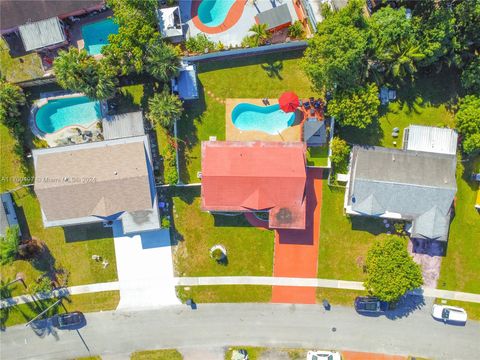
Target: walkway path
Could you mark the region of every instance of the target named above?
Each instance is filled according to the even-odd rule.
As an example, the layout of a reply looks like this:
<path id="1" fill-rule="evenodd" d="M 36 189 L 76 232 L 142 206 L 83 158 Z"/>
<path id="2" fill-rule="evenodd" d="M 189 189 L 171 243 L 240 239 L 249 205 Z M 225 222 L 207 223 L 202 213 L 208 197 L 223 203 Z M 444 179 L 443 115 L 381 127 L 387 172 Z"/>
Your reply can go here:
<path id="1" fill-rule="evenodd" d="M 176 296 L 169 229 L 163 229 L 155 231 L 144 232 L 140 234 L 124 235 L 120 221 L 114 224 L 113 230 L 118 277 L 119 279 L 120 301 L 117 309 L 127 309 L 179 304 L 180 302 Z"/>
<path id="2" fill-rule="evenodd" d="M 309 287 L 314 288 L 330 288 L 350 290 L 364 290 L 363 282 L 337 280 L 331 279 L 305 278 L 273 277 L 251 276 L 225 276 L 223 277 L 173 277 L 173 285 L 176 286 L 237 285 L 256 285 L 273 286 L 295 288 Z M 431 298 L 438 298 L 476 303 L 480 303 L 480 294 L 469 293 L 429 288 L 423 288 L 411 292 L 411 294 Z M 77 286 L 53 292 L 50 296 L 35 295 L 37 299 L 46 299 L 68 294 L 72 295 L 105 291 L 120 290 L 120 282 L 111 282 Z M 31 295 L 23 295 L 2 300 L 1 307 L 7 306 L 8 307 L 34 301 Z"/>
<path id="3" fill-rule="evenodd" d="M 276 277 L 296 277 L 313 278 L 317 276 L 320 225 L 322 194 L 322 169 L 308 169 L 307 173 L 306 196 L 307 206 L 306 221 L 306 230 L 276 230 L 275 235 L 274 264 L 273 275 Z M 312 287 L 293 288 L 288 286 L 274 286 L 272 290 L 272 302 L 277 303 L 283 303 L 312 304 L 316 303 L 316 289 Z"/>

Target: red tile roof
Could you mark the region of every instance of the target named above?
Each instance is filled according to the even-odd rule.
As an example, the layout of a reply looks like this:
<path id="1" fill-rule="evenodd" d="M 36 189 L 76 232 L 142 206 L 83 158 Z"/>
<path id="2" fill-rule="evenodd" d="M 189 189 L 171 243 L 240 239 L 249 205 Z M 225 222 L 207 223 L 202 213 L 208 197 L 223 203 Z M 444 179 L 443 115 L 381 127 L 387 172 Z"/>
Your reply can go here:
<path id="1" fill-rule="evenodd" d="M 214 141 L 212 142 L 202 142 L 202 209 L 209 211 L 237 211 L 270 210 L 270 216 L 269 227 L 274 228 L 305 229 L 305 191 L 306 179 L 305 156 L 305 145 L 300 142 L 226 142 Z"/>

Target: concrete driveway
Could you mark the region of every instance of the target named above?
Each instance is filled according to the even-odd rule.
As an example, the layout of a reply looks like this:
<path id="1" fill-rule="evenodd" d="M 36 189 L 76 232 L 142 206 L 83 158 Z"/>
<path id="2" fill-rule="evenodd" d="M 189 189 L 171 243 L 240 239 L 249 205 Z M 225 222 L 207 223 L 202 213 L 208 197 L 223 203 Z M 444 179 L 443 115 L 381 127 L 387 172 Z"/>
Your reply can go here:
<path id="1" fill-rule="evenodd" d="M 117 310 L 136 309 L 181 304 L 176 296 L 169 229 L 164 229 L 134 234 L 125 235 L 120 222 L 115 222 L 113 229 L 118 276 L 120 287 L 120 301 Z"/>

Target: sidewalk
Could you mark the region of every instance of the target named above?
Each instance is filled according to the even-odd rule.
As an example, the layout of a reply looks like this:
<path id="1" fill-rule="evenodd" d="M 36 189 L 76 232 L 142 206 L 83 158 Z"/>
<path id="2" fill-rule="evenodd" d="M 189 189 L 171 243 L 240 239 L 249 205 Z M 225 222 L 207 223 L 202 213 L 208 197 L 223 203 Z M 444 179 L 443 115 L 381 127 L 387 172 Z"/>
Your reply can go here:
<path id="1" fill-rule="evenodd" d="M 173 286 L 199 286 L 216 285 L 220 286 L 225 285 L 255 285 L 276 286 L 299 287 L 326 288 L 353 290 L 364 290 L 363 282 L 348 281 L 329 279 L 305 278 L 273 277 L 249 276 L 227 276 L 223 277 L 173 277 Z M 424 288 L 410 292 L 412 295 L 423 296 L 429 298 L 438 298 L 476 303 L 480 303 L 480 294 L 469 293 L 427 288 Z M 54 292 L 48 296 L 37 295 L 37 299 L 44 299 L 56 297 L 69 294 L 71 295 L 114 290 L 120 290 L 120 282 L 110 282 L 104 283 L 76 286 Z M 33 302 L 32 295 L 23 295 L 12 298 L 2 299 L 0 308 Z"/>

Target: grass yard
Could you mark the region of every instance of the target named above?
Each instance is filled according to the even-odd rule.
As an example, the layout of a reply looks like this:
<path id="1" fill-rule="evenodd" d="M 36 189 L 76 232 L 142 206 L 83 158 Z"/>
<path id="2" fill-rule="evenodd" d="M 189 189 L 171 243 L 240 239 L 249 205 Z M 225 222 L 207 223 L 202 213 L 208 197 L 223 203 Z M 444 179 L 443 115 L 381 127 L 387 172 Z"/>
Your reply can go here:
<path id="1" fill-rule="evenodd" d="M 319 147 L 308 147 L 306 157 L 307 165 L 310 166 L 320 167 L 320 166 L 324 167 L 328 166 L 328 150 L 329 152 L 328 146 L 323 146 Z"/>
<path id="2" fill-rule="evenodd" d="M 18 186 L 21 181 L 18 179 L 23 175 L 17 171 L 21 166 L 20 159 L 15 155 L 14 150 L 16 142 L 12 135 L 10 134 L 9 129 L 0 123 L 0 175 L 0 191 L 2 193 L 8 189 L 12 189 Z"/>
<path id="3" fill-rule="evenodd" d="M 368 294 L 364 291 L 360 291 L 340 289 L 328 288 L 317 288 L 316 295 L 317 303 L 322 303 L 323 299 L 327 299 L 330 304 L 335 305 L 353 306 L 355 298 L 358 296 L 365 296 Z"/>
<path id="4" fill-rule="evenodd" d="M 457 184 L 458 188 L 456 198 L 455 216 L 451 224 L 447 252 L 446 257 L 442 260 L 442 264 L 438 288 L 452 290 L 476 293 L 480 293 L 480 248 L 479 244 L 480 234 L 480 213 L 474 207 L 477 191 L 479 187 L 477 183 L 473 182 L 469 178 L 473 171 L 480 172 L 480 155 L 473 160 L 465 164 L 463 175 L 457 173 Z"/>
<path id="5" fill-rule="evenodd" d="M 156 350 L 144 351 L 136 352 L 132 353 L 130 359 L 133 360 L 182 360 L 183 356 L 175 349 L 167 349 L 163 350 Z"/>
<path id="6" fill-rule="evenodd" d="M 321 230 L 319 246 L 318 277 L 329 279 L 356 280 L 364 280 L 363 266 L 365 262 L 367 252 L 376 239 L 385 239 L 388 235 L 385 234 L 386 230 L 381 219 L 377 219 L 365 217 L 347 217 L 343 214 L 344 192 L 344 188 L 329 187 L 326 181 L 323 184 L 323 193 L 321 223 Z"/>
<path id="7" fill-rule="evenodd" d="M 91 294 L 73 295 L 63 300 L 62 304 L 66 307 L 56 306 L 47 312 L 47 318 L 59 313 L 63 313 L 67 311 L 80 311 L 85 313 L 112 310 L 116 308 L 120 299 L 119 291 L 107 291 Z M 59 299 L 51 299 L 49 300 L 40 301 L 20 305 L 8 308 L 9 310 L 2 309 L 2 316 L 5 320 L 1 325 L 10 326 L 25 323 L 37 316 L 39 313 L 55 303 Z"/>
<path id="8" fill-rule="evenodd" d="M 203 286 L 181 287 L 177 287 L 177 296 L 184 302 L 188 299 L 192 299 L 197 303 L 225 303 L 254 302 L 270 302 L 272 294 L 272 286 L 242 285 L 218 285 L 216 286 Z"/>
<path id="9" fill-rule="evenodd" d="M 41 63 L 40 57 L 34 52 L 20 57 L 12 58 L 9 52 L 8 46 L 4 39 L 0 37 L 0 49 L 1 53 L 0 62 L 0 73 L 6 77 L 7 81 L 12 82 L 19 82 L 44 77 L 44 72 Z"/>
<path id="10" fill-rule="evenodd" d="M 310 83 L 298 64 L 301 53 L 295 52 L 286 54 L 274 54 L 249 58 L 204 63 L 198 65 L 199 91 L 200 99 L 193 102 L 187 102 L 185 115 L 178 124 L 179 128 L 180 147 L 183 153 L 181 157 L 181 180 L 185 183 L 198 182 L 197 173 L 200 169 L 200 143 L 204 140 L 208 140 L 210 136 L 216 136 L 218 140 L 225 140 L 225 105 L 214 98 L 261 98 L 268 97 L 272 99 L 277 98 L 285 91 L 294 91 L 301 97 L 316 96 L 311 89 Z"/>
<path id="11" fill-rule="evenodd" d="M 247 351 L 249 360 L 259 360 L 261 355 L 268 349 L 266 348 L 261 347 L 241 346 L 237 346 L 233 347 L 229 347 L 225 354 L 225 360 L 231 360 L 232 358 L 232 354 L 234 350 L 238 350 L 243 349 Z"/>
<path id="12" fill-rule="evenodd" d="M 260 229 L 250 226 L 243 215 L 235 216 L 214 215 L 201 211 L 200 187 L 175 189 L 171 194 L 173 198 L 173 217 L 176 234 L 175 238 L 177 243 L 174 249 L 174 257 L 175 269 L 178 276 L 209 276 L 246 275 L 271 276 L 273 269 L 273 256 L 274 236 L 272 231 Z M 228 261 L 226 265 L 217 264 L 210 256 L 209 251 L 212 245 L 221 244 L 227 249 Z"/>
<path id="13" fill-rule="evenodd" d="M 406 84 L 397 91 L 397 100 L 391 103 L 386 107 L 381 107 L 379 122 L 366 129 L 343 128 L 337 127 L 342 137 L 350 143 L 402 148 L 403 129 L 412 124 L 431 126 L 441 126 L 454 127 L 453 113 L 451 108 L 460 92 L 458 74 L 447 70 L 437 74 L 420 75 L 415 84 Z M 392 137 L 392 132 L 395 127 L 400 128 L 400 136 L 396 138 Z M 397 141 L 396 147 L 392 142 Z"/>

